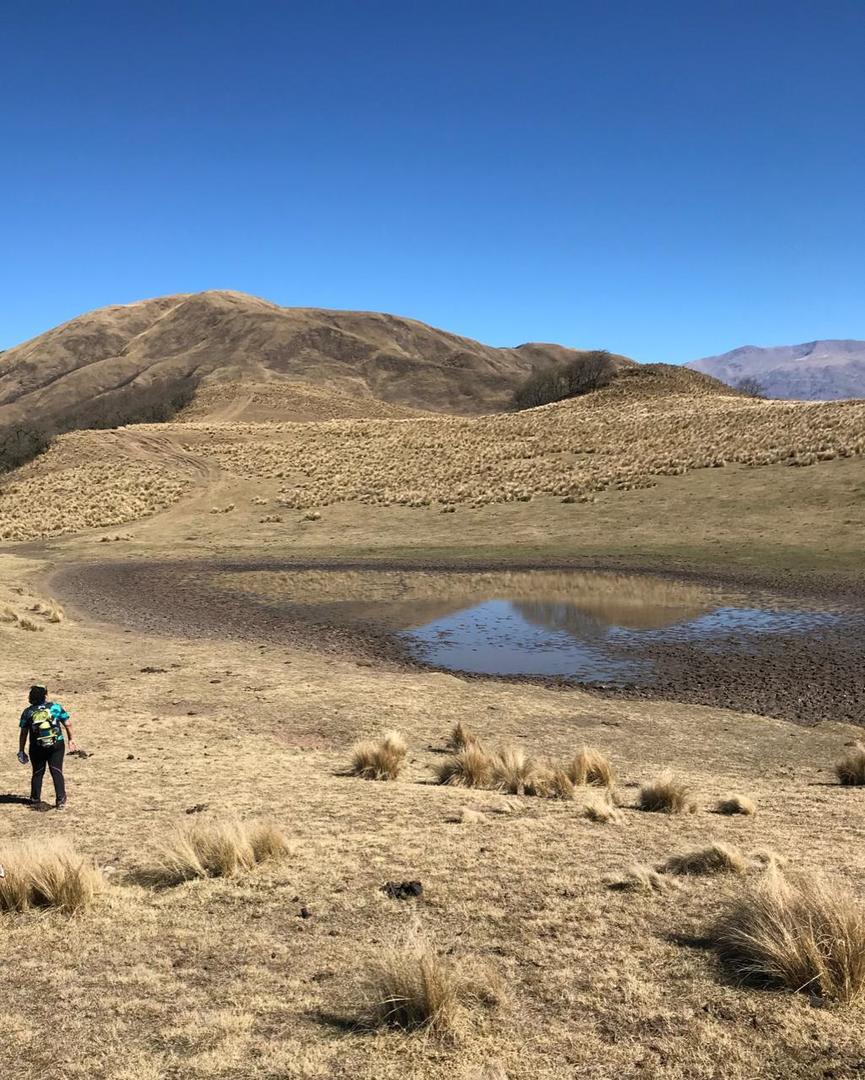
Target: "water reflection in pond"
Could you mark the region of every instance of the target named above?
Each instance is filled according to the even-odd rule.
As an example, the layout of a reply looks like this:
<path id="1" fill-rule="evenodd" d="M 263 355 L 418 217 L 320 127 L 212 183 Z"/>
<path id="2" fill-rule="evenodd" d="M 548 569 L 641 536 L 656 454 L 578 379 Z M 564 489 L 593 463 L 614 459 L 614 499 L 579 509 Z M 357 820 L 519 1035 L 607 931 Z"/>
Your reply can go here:
<path id="1" fill-rule="evenodd" d="M 324 622 L 373 627 L 393 634 L 418 659 L 433 666 L 476 673 L 560 676 L 584 681 L 620 685 L 644 682 L 652 676 L 654 650 L 667 644 L 699 644 L 704 651 L 746 649 L 755 637 L 803 635 L 820 628 L 839 628 L 851 614 L 814 602 L 796 602 L 770 595 L 738 593 L 656 577 L 608 573 L 540 571 L 486 573 L 413 571 L 270 570 L 223 575 L 222 587 L 254 594 L 265 603 Z"/>

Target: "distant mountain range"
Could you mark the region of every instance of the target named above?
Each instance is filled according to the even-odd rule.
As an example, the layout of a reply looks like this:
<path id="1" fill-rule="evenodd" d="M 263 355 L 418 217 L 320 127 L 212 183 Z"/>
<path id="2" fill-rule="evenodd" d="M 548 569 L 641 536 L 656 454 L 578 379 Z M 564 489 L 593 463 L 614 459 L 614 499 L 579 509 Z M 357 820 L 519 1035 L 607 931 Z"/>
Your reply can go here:
<path id="1" fill-rule="evenodd" d="M 689 362 L 686 367 L 715 377 L 733 386 L 744 378 L 756 379 L 768 397 L 807 400 L 833 400 L 849 398 L 865 398 L 865 340 L 819 340 L 797 345 L 768 347 L 744 346 L 723 354 Z"/>

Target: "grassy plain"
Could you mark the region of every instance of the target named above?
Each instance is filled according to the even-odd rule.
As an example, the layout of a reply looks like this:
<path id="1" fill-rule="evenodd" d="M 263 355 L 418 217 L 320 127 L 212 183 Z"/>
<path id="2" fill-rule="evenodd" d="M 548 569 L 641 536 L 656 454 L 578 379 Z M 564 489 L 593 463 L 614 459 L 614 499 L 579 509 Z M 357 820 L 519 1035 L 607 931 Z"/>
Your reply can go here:
<path id="1" fill-rule="evenodd" d="M 437 472 L 423 493 L 420 442 L 393 467 L 410 470 L 396 487 L 387 455 L 440 420 L 391 420 L 387 443 L 354 461 L 371 422 L 273 426 L 182 424 L 71 436 L 15 477 L 0 506 L 8 547 L 0 557 L 0 605 L 16 617 L 0 624 L 7 744 L 0 758 L 0 858 L 13 841 L 69 840 L 101 868 L 110 886 L 85 912 L 0 914 L 0 1041 L 7 1080 L 252 1080 L 425 1077 L 467 1080 L 552 1080 L 563 1076 L 689 1080 L 859 1076 L 865 1055 L 863 1011 L 799 994 L 742 987 L 707 946 L 708 930 L 775 854 L 795 870 L 818 870 L 865 894 L 861 832 L 865 787 L 839 785 L 833 768 L 861 731 L 835 722 L 807 728 L 756 716 L 678 703 L 608 700 L 582 693 L 392 669 L 315 652 L 228 640 L 157 637 L 94 622 L 69 604 L 62 622 L 50 622 L 50 570 L 74 559 L 257 556 L 338 561 L 588 564 L 754 575 L 802 584 L 861 583 L 865 490 L 861 406 L 775 408 L 726 398 L 727 406 L 693 404 L 678 447 L 662 459 L 645 409 L 639 446 L 625 432 L 607 458 L 597 447 L 581 463 L 522 432 L 510 442 L 465 438 L 458 453 L 469 484 L 505 495 L 529 483 L 532 498 L 436 500 Z M 508 795 L 436 784 L 435 773 L 457 721 L 492 748 L 510 744 L 543 759 L 569 760 L 586 744 L 606 754 L 616 772 L 620 815 L 592 820 L 575 800 Z M 387 948 L 420 934 L 440 958 L 498 990 L 470 1008 L 455 1040 L 368 1027 L 370 972 Z M 288 858 L 163 889 L 144 885 L 140 868 L 153 862 L 165 837 L 183 824 L 263 819 L 272 821 L 289 838 Z M 35 813 L 20 802 L 29 773 L 15 761 L 16 718 L 31 681 L 44 681 L 77 720 L 80 745 L 92 755 L 69 760 L 70 805 L 66 814 Z M 348 775 L 354 745 L 393 729 L 405 736 L 409 754 L 397 780 L 378 782 Z M 657 874 L 654 868 L 716 842 L 733 846 L 747 857 L 743 874 Z M 697 812 L 668 815 L 637 810 L 638 791 L 667 770 L 688 787 Z M 665 879 L 664 890 L 609 888 L 636 863 Z M 421 880 L 423 897 L 399 902 L 380 891 L 386 881 Z M 361 497 L 360 482 L 373 491 L 421 491 L 420 505 Z M 309 470 L 305 498 L 290 498 L 286 462 Z M 695 467 L 699 432 L 720 432 L 700 460 L 724 456 L 725 467 Z M 720 799 L 753 799 L 755 814 L 717 814 Z M 566 493 L 549 489 L 555 462 L 574 465 Z M 56 1039 L 34 1022 L 34 1003 L 61 1026 Z M 661 422 L 667 442 L 687 418 L 681 410 Z M 336 458 L 312 452 L 318 440 L 343 441 Z M 571 441 L 590 436 L 570 412 Z M 444 420 L 445 431 L 489 421 Z M 338 462 L 356 471 L 340 489 Z M 428 444 L 426 461 L 449 452 Z M 321 497 L 328 484 L 344 501 Z"/>

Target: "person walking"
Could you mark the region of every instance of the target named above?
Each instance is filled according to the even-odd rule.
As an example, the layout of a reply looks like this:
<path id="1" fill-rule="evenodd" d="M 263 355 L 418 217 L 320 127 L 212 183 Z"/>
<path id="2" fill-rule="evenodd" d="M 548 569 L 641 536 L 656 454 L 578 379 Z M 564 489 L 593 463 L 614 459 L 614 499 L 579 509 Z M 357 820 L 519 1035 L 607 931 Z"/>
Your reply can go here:
<path id="1" fill-rule="evenodd" d="M 46 768 L 50 770 L 54 786 L 57 810 L 64 810 L 67 800 L 63 767 L 66 746 L 72 752 L 75 746 L 69 714 L 59 703 L 47 701 L 47 687 L 35 684 L 29 690 L 29 706 L 21 713 L 18 759 L 22 764 L 32 763 L 32 773 L 30 803 L 38 807 L 41 803 L 41 794 Z M 24 749 L 29 735 L 29 759 Z"/>

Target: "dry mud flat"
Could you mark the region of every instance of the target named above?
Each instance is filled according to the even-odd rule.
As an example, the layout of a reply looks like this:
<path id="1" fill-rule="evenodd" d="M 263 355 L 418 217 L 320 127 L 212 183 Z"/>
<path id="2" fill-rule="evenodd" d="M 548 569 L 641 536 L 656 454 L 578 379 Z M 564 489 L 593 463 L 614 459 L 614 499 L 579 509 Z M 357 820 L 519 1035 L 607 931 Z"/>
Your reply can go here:
<path id="1" fill-rule="evenodd" d="M 291 603 L 264 591 L 225 586 L 227 581 L 249 575 L 355 572 L 387 570 L 380 564 L 342 566 L 260 561 L 194 560 L 185 561 L 125 561 L 75 564 L 53 575 L 52 590 L 91 617 L 142 632 L 192 638 L 204 637 L 300 647 L 328 654 L 414 669 L 426 667 L 363 602 L 351 603 L 352 596 Z M 614 696 L 682 701 L 787 719 L 811 725 L 825 720 L 865 724 L 865 599 L 848 585 L 842 594 L 825 581 L 820 588 L 823 600 L 844 617 L 840 622 L 769 634 L 740 629 L 707 641 L 656 640 L 620 646 L 622 656 L 648 661 L 652 674 L 641 683 L 614 685 L 555 677 L 464 675 L 565 687 L 581 686 Z M 454 567 L 399 566 L 399 570 L 436 575 Z M 773 585 L 787 605 L 796 599 L 790 587 L 776 581 Z M 547 571 L 546 566 L 520 567 L 523 572 Z"/>

